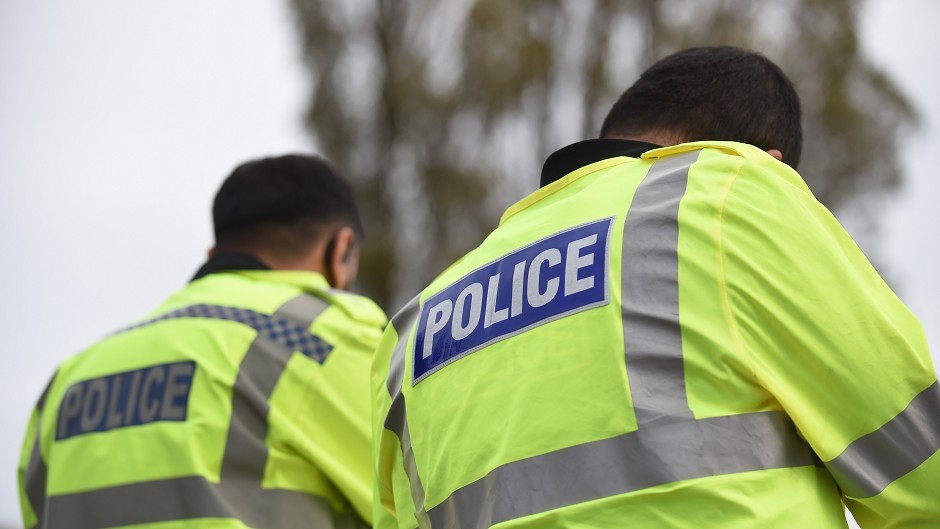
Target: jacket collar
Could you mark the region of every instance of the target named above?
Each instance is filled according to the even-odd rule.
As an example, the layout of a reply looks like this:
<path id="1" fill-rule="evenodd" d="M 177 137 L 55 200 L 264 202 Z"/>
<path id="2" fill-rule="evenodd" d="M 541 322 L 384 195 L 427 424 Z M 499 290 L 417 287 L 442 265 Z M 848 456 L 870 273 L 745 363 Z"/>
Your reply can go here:
<path id="1" fill-rule="evenodd" d="M 218 252 L 200 267 L 191 281 L 197 280 L 214 273 L 226 272 L 240 270 L 270 270 L 270 268 L 253 255 L 233 252 Z"/>
<path id="2" fill-rule="evenodd" d="M 548 157 L 543 166 L 540 181 L 540 187 L 543 187 L 582 167 L 601 160 L 622 156 L 637 158 L 646 151 L 659 148 L 659 145 L 631 140 L 604 138 L 606 139 L 592 139 L 578 142 L 565 147 L 555 152 Z"/>
<path id="3" fill-rule="evenodd" d="M 205 263 L 190 281 L 195 281 L 213 274 L 222 273 L 234 273 L 257 280 L 290 284 L 309 292 L 317 292 L 321 293 L 333 290 L 326 278 L 321 273 L 305 270 L 276 270 L 269 267 L 253 255 L 233 252 L 219 252 Z"/>

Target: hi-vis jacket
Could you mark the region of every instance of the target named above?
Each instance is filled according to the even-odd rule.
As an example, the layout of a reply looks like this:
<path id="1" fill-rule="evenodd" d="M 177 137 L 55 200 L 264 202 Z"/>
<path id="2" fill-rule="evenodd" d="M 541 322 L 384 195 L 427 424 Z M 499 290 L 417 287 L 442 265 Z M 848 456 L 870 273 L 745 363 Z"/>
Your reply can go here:
<path id="1" fill-rule="evenodd" d="M 322 276 L 313 272 L 255 270 L 214 273 L 196 280 L 172 296 L 147 319 L 113 335 L 62 364 L 38 404 L 29 424 L 19 468 L 24 527 L 82 529 L 110 527 L 185 528 L 303 528 L 356 527 L 371 521 L 372 491 L 370 440 L 369 366 L 386 316 L 367 298 L 332 290 Z"/>
<path id="2" fill-rule="evenodd" d="M 384 335 L 373 365 L 376 493 L 375 527 L 481 528 L 485 527 L 672 528 L 845 528 L 844 501 L 863 528 L 940 528 L 940 390 L 921 326 L 890 290 L 830 213 L 816 201 L 798 174 L 755 147 L 736 143 L 702 142 L 652 150 L 637 158 L 609 153 L 618 140 L 592 140 L 567 147 L 549 160 L 563 165 L 578 161 L 565 175 L 508 209 L 499 227 L 479 247 L 445 272 L 394 318 Z"/>

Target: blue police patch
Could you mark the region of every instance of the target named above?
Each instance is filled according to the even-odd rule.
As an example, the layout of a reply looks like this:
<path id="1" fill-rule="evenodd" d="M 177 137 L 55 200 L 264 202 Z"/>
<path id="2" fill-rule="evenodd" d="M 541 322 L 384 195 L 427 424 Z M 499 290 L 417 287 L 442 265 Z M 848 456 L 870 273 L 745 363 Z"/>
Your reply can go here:
<path id="1" fill-rule="evenodd" d="M 500 258 L 473 271 L 428 299 L 423 304 L 414 342 L 412 385 L 417 383 L 440 368 L 493 342 L 510 337 L 553 320 L 608 303 L 608 240 L 613 217 L 571 228 L 544 238 Z"/>
<path id="2" fill-rule="evenodd" d="M 62 440 L 79 435 L 160 421 L 186 421 L 188 401 L 195 371 L 195 362 L 189 361 L 158 365 L 87 380 L 73 384 L 65 393 L 59 411 L 56 439 Z"/>

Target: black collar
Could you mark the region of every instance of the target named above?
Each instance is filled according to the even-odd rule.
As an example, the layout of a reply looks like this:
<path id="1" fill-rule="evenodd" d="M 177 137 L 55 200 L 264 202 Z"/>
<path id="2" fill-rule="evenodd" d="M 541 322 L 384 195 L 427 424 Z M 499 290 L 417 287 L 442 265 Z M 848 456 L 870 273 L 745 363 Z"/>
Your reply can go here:
<path id="1" fill-rule="evenodd" d="M 624 156 L 637 158 L 646 151 L 662 147 L 655 144 L 630 140 L 618 139 L 592 139 L 574 143 L 555 152 L 548 157 L 543 166 L 541 174 L 540 186 L 543 187 L 582 167 L 601 160 L 620 156 Z"/>
<path id="2" fill-rule="evenodd" d="M 214 273 L 238 270 L 269 270 L 270 268 L 253 255 L 233 252 L 218 252 L 204 264 L 200 268 L 191 280 L 194 281 Z"/>

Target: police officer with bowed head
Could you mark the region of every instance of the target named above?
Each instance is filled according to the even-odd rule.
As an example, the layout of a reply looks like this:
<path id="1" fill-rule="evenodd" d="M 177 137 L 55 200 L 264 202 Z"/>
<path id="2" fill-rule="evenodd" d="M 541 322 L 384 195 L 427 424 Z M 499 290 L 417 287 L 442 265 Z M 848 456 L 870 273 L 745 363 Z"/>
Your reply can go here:
<path id="1" fill-rule="evenodd" d="M 315 156 L 291 155 L 250 161 L 236 168 L 222 185 L 212 205 L 216 244 L 192 281 L 147 316 L 62 363 L 31 416 L 18 471 L 25 528 L 180 527 L 285 528 L 360 527 L 371 522 L 372 481 L 369 460 L 370 441 L 368 381 L 371 356 L 386 321 L 383 312 L 368 299 L 346 292 L 355 280 L 363 231 L 352 192 L 333 167 Z"/>
<path id="2" fill-rule="evenodd" d="M 683 50 L 654 64 L 616 102 L 603 124 L 601 138 L 574 143 L 550 155 L 542 170 L 541 188 L 509 208 L 497 228 L 482 244 L 442 274 L 391 320 L 376 354 L 373 380 L 377 527 L 485 528 L 491 526 L 609 528 L 845 528 L 844 504 L 863 528 L 940 528 L 940 389 L 920 324 L 890 290 L 836 220 L 813 196 L 796 170 L 802 142 L 798 96 L 782 71 L 762 55 L 730 46 Z"/>

